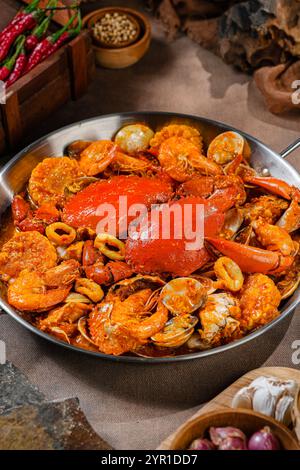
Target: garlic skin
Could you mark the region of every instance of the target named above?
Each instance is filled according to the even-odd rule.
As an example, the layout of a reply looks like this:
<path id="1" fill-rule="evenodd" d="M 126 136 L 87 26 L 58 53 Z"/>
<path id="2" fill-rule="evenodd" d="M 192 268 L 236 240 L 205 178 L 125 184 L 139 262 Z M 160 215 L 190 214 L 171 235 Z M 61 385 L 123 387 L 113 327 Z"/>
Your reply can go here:
<path id="1" fill-rule="evenodd" d="M 281 397 L 277 403 L 275 413 L 275 418 L 278 422 L 279 421 L 287 426 L 289 426 L 292 421 L 292 409 L 294 402 L 294 397 L 293 397 L 289 395 L 285 395 Z"/>
<path id="2" fill-rule="evenodd" d="M 253 410 L 274 418 L 278 421 L 288 426 L 292 423 L 292 410 L 298 388 L 298 384 L 292 380 L 281 380 L 275 377 L 269 377 L 261 376 L 252 381 L 248 386 L 241 389 L 237 392 L 232 401 L 231 406 L 234 408 L 244 408 Z"/>
<path id="3" fill-rule="evenodd" d="M 244 387 L 237 392 L 233 399 L 231 404 L 232 408 L 243 408 L 251 410 L 253 409 L 252 400 L 252 394 L 248 388 Z"/>
<path id="4" fill-rule="evenodd" d="M 254 393 L 253 396 L 253 400 L 252 404 L 253 410 L 261 413 L 266 415 L 270 417 L 274 416 L 275 412 L 277 399 L 277 395 L 270 393 L 270 391 L 267 387 L 265 388 L 257 388 Z"/>

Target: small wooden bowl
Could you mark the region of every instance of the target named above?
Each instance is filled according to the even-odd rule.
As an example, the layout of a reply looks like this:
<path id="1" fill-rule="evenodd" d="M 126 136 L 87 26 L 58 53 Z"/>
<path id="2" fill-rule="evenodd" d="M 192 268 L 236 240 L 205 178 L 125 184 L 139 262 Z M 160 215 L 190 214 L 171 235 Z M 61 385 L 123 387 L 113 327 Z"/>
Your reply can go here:
<path id="1" fill-rule="evenodd" d="M 265 426 L 269 426 L 279 440 L 284 450 L 300 450 L 300 448 L 296 440 L 290 430 L 283 425 L 272 418 L 266 416 L 259 413 L 248 410 L 237 409 L 233 410 L 224 409 L 214 412 L 207 413 L 200 416 L 182 426 L 172 441 L 169 450 L 186 450 L 194 439 L 198 438 L 207 437 L 207 433 L 210 427 L 221 427 L 232 426 L 240 429 L 249 437 L 255 432 L 261 429 Z"/>
<path id="2" fill-rule="evenodd" d="M 139 37 L 141 33 L 141 28 L 140 24 L 136 18 L 133 14 L 126 13 L 126 17 L 134 24 L 136 31 L 135 37 L 125 42 L 117 44 L 112 44 L 102 40 L 98 39 L 93 30 L 93 26 L 100 20 L 104 17 L 107 12 L 111 14 L 116 12 L 121 13 L 119 8 L 104 9 L 98 12 L 100 13 L 94 15 L 89 23 L 89 27 L 92 32 L 92 36 L 97 45 L 101 47 L 117 49 L 126 47 L 136 42 Z"/>
<path id="3" fill-rule="evenodd" d="M 140 28 L 140 33 L 135 43 L 125 47 L 115 48 L 101 47 L 97 45 L 92 46 L 95 52 L 96 62 L 99 65 L 106 68 L 117 69 L 124 68 L 132 65 L 141 59 L 145 54 L 150 46 L 151 38 L 151 26 L 149 21 L 146 16 L 141 13 L 140 12 L 130 8 L 116 7 L 115 8 L 107 7 L 92 12 L 85 17 L 82 25 L 90 30 L 95 22 L 95 18 L 99 18 L 100 13 L 102 16 L 108 12 L 117 12 L 129 15 L 136 19 Z"/>

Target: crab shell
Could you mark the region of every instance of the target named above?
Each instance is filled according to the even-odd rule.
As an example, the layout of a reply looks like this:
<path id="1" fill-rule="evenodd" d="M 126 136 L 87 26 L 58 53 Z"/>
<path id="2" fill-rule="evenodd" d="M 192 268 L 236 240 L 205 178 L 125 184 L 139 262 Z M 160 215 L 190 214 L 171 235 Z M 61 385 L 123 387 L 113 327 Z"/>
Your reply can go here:
<path id="1" fill-rule="evenodd" d="M 127 200 L 127 207 L 137 204 L 143 204 L 149 209 L 151 204 L 167 202 L 172 197 L 172 188 L 170 182 L 164 179 L 156 178 L 139 177 L 134 175 L 128 176 L 115 176 L 107 180 L 102 180 L 90 185 L 71 198 L 64 208 L 63 217 L 64 222 L 73 227 L 86 227 L 96 230 L 98 223 L 103 219 L 104 214 L 99 212 L 99 208 L 103 207 L 108 204 L 114 207 L 117 215 L 116 221 L 113 213 L 111 223 L 116 224 L 118 229 L 121 223 L 119 209 L 119 196 L 126 196 Z M 128 218 L 127 223 L 123 221 L 126 229 L 129 223 L 135 218 L 133 216 Z"/>
<path id="2" fill-rule="evenodd" d="M 136 271 L 144 274 L 159 273 L 167 273 L 177 276 L 187 276 L 204 265 L 210 258 L 206 248 L 200 245 L 199 249 L 188 249 L 188 244 L 191 240 L 187 239 L 184 232 L 181 238 L 176 238 L 173 234 L 168 238 L 164 237 L 161 224 L 154 222 L 151 225 L 152 233 L 158 233 L 158 237 L 139 237 L 136 239 L 128 238 L 126 242 L 126 247 L 125 258 L 128 263 Z M 205 237 L 210 233 L 218 233 L 223 225 L 224 219 L 224 214 L 216 210 L 212 210 L 205 199 L 191 197 L 187 197 L 171 203 L 167 206 L 171 207 L 175 203 L 185 211 L 184 207 L 186 203 L 192 207 L 191 216 L 187 226 L 195 227 L 195 219 L 197 215 L 196 211 L 197 205 L 201 205 L 204 209 L 204 218 L 203 222 Z"/>

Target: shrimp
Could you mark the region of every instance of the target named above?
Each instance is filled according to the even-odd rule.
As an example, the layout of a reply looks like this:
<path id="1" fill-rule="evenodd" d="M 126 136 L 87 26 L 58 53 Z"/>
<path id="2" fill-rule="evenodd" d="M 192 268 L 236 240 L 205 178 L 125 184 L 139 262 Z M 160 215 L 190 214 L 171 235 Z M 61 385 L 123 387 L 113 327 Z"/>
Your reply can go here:
<path id="1" fill-rule="evenodd" d="M 24 311 L 38 312 L 47 310 L 62 302 L 67 296 L 70 290 L 71 286 L 62 288 L 47 289 L 43 280 L 39 273 L 25 269 L 20 274 L 18 278 L 9 285 L 7 294 L 9 304 L 19 310 Z"/>
<path id="2" fill-rule="evenodd" d="M 55 249 L 48 239 L 36 231 L 31 231 L 27 232 L 16 233 L 8 242 L 4 244 L 0 253 L 0 276 L 3 281 L 7 281 L 18 276 L 21 271 L 25 269 L 36 270 L 49 269 L 55 266 L 57 262 L 57 253 Z"/>
<path id="3" fill-rule="evenodd" d="M 240 301 L 241 313 L 235 317 L 240 321 L 241 329 L 246 332 L 262 326 L 270 322 L 279 315 L 278 307 L 281 300 L 281 295 L 272 279 L 263 274 L 257 273 L 256 274 L 250 275 L 240 293 Z"/>
<path id="4" fill-rule="evenodd" d="M 69 185 L 73 183 L 78 178 L 84 176 L 76 160 L 65 157 L 58 157 L 54 158 L 46 158 L 33 169 L 29 182 L 28 191 L 32 201 L 37 205 L 50 202 L 62 206 L 67 197 L 65 191 Z"/>
<path id="5" fill-rule="evenodd" d="M 151 151 L 157 152 L 164 141 L 172 137 L 182 137 L 194 144 L 199 150 L 201 153 L 203 145 L 202 142 L 202 137 L 197 129 L 193 127 L 186 125 L 172 124 L 162 128 L 161 130 L 155 133 L 154 137 L 150 140 Z"/>
<path id="6" fill-rule="evenodd" d="M 65 286 L 71 284 L 80 277 L 79 262 L 73 259 L 71 259 L 61 263 L 61 264 L 52 268 L 48 270 L 43 273 L 43 277 L 45 284 L 49 287 L 54 287 Z"/>
<path id="7" fill-rule="evenodd" d="M 52 334 L 58 338 L 70 343 L 70 337 L 74 336 L 77 332 L 77 321 L 82 317 L 88 314 L 93 309 L 89 304 L 77 302 L 71 302 L 65 304 L 62 306 L 50 311 L 46 317 L 39 320 L 37 324 L 39 329 Z"/>
<path id="8" fill-rule="evenodd" d="M 110 164 L 114 160 L 115 156 L 118 151 L 118 146 L 113 142 L 109 140 L 100 140 L 91 143 L 85 150 L 81 153 L 79 163 L 81 170 L 88 176 L 93 176 L 103 172 Z"/>
<path id="9" fill-rule="evenodd" d="M 111 167 L 114 172 L 135 173 L 143 175 L 147 173 L 147 171 L 151 169 L 151 164 L 147 161 L 118 152 L 115 157 L 111 164 Z"/>
<path id="10" fill-rule="evenodd" d="M 29 311 L 34 312 L 45 311 L 64 301 L 68 295 L 74 280 L 79 276 L 78 263 L 74 260 L 64 262 L 60 265 L 43 272 L 32 271 L 25 269 L 21 271 L 18 278 L 14 280 L 9 284 L 7 293 L 9 304 L 21 311 Z"/>
<path id="11" fill-rule="evenodd" d="M 136 349 L 140 346 L 146 343 L 149 338 L 157 333 L 163 328 L 167 321 L 168 317 L 168 309 L 159 301 L 156 311 L 153 313 L 149 312 L 146 305 L 152 293 L 151 289 L 144 289 L 131 295 L 123 301 L 119 298 L 115 298 L 110 302 L 105 301 L 98 305 L 91 314 L 89 320 L 89 325 L 92 342 L 97 345 L 101 352 L 108 354 L 119 355 Z"/>
<path id="12" fill-rule="evenodd" d="M 202 155 L 198 147 L 188 140 L 182 137 L 171 137 L 163 142 L 160 147 L 158 157 L 160 163 L 162 167 L 170 177 L 177 181 L 182 182 L 189 180 L 197 171 L 204 174 L 215 175 L 223 173 L 221 169 L 215 162 L 209 160 Z"/>

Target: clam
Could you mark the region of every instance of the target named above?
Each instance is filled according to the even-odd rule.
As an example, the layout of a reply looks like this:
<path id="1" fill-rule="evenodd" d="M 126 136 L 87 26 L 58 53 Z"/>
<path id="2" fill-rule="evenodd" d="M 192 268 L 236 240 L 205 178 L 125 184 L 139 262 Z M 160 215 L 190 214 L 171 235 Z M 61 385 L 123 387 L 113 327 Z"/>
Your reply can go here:
<path id="1" fill-rule="evenodd" d="M 179 278 L 176 278 L 172 280 L 164 286 L 161 292 L 161 299 L 163 303 L 172 314 L 175 315 L 189 314 L 200 308 L 205 303 L 207 296 L 207 290 L 197 279 L 186 277 Z"/>
<path id="2" fill-rule="evenodd" d="M 57 337 L 57 338 L 70 344 L 70 340 L 68 334 L 61 328 L 57 326 L 53 326 L 49 328 L 49 332 L 53 335 Z"/>
<path id="3" fill-rule="evenodd" d="M 229 210 L 228 210 L 225 216 L 225 219 L 222 231 L 226 236 L 226 238 L 233 238 L 237 233 L 239 230 L 243 222 L 244 218 L 243 214 L 241 209 L 235 207 Z"/>
<path id="4" fill-rule="evenodd" d="M 202 285 L 206 291 L 207 295 L 211 294 L 216 291 L 216 290 L 218 286 L 216 286 L 216 282 L 213 278 L 215 277 L 215 271 L 205 273 L 201 274 L 195 274 L 194 273 L 193 278 L 197 279 Z"/>
<path id="5" fill-rule="evenodd" d="M 280 292 L 282 300 L 287 298 L 291 296 L 296 290 L 299 287 L 300 283 L 300 273 L 297 273 L 297 275 L 295 278 L 287 279 L 285 278 L 277 283 L 276 286 Z"/>
<path id="6" fill-rule="evenodd" d="M 95 346 L 97 346 L 93 341 L 90 336 L 88 330 L 87 322 L 88 318 L 86 316 L 79 318 L 77 325 L 78 330 L 84 339 Z"/>
<path id="7" fill-rule="evenodd" d="M 177 348 L 183 345 L 190 338 L 194 331 L 194 328 L 198 322 L 198 318 L 188 314 L 176 316 L 169 320 L 165 325 L 162 331 L 150 338 L 156 346 L 161 347 L 173 348 Z"/>
<path id="8" fill-rule="evenodd" d="M 221 165 L 226 164 L 232 161 L 235 157 L 242 154 L 245 158 L 249 158 L 251 151 L 249 146 L 245 139 L 237 132 L 228 131 L 218 135 L 210 144 L 208 148 L 207 155 L 209 159 L 214 160 L 217 164 Z"/>
<path id="9" fill-rule="evenodd" d="M 79 158 L 81 153 L 92 143 L 91 141 L 77 140 L 68 145 L 65 150 L 65 154 L 71 158 Z"/>
<path id="10" fill-rule="evenodd" d="M 117 133 L 115 137 L 115 141 L 121 149 L 125 152 L 130 154 L 139 152 L 147 150 L 150 144 L 150 141 L 154 135 L 154 132 L 147 126 L 143 124 L 132 124 L 124 127 L 120 129 Z"/>

